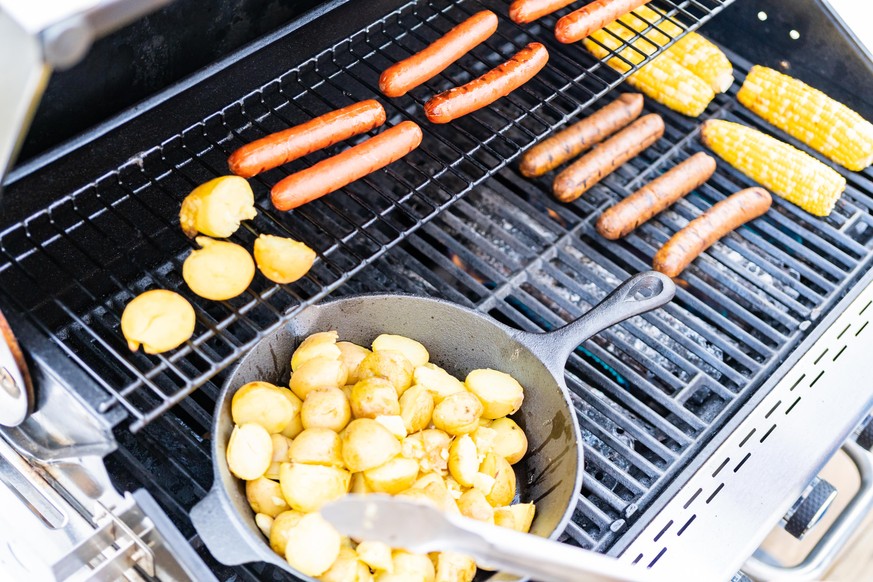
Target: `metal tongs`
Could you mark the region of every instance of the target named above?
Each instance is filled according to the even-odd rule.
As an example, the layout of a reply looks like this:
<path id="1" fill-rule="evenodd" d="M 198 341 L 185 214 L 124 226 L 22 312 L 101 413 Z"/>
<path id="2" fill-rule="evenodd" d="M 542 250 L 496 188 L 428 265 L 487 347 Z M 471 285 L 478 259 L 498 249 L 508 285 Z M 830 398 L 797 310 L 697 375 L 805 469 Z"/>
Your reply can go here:
<path id="1" fill-rule="evenodd" d="M 534 535 L 520 533 L 516 531 L 445 513 L 434 507 L 419 502 L 379 494 L 359 495 L 351 494 L 324 506 L 321 510 L 321 515 L 341 532 L 356 538 L 378 541 L 413 552 L 456 551 L 472 556 L 481 567 L 508 572 L 546 582 L 625 581 L 641 582 L 655 579 L 648 571 L 619 561 L 613 558 Z"/>

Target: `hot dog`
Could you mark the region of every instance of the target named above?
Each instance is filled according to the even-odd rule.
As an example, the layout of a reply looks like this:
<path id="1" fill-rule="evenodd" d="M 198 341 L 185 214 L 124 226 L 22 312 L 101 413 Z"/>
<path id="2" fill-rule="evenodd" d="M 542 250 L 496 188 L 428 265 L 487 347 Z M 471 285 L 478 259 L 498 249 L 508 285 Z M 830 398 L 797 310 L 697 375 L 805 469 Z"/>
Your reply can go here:
<path id="1" fill-rule="evenodd" d="M 640 118 L 583 156 L 560 173 L 553 182 L 553 191 L 556 198 L 564 203 L 573 201 L 621 165 L 636 156 L 663 135 L 664 125 L 662 118 L 656 114 L 650 114 Z"/>
<path id="2" fill-rule="evenodd" d="M 523 155 L 518 169 L 526 177 L 536 177 L 544 174 L 576 156 L 613 133 L 624 127 L 640 115 L 644 101 L 642 95 L 627 93 L 621 95 L 615 100 L 592 114 L 533 147 Z"/>
<path id="3" fill-rule="evenodd" d="M 424 110 L 429 121 L 439 124 L 446 123 L 486 106 L 516 89 L 536 75 L 547 63 L 549 56 L 546 47 L 540 43 L 533 42 L 529 44 L 509 60 L 476 79 L 435 96 L 425 103 Z"/>
<path id="4" fill-rule="evenodd" d="M 422 139 L 422 132 L 418 125 L 410 121 L 404 121 L 363 142 L 327 159 L 321 161 L 306 169 L 288 176 L 276 184 L 271 191 L 272 202 L 278 210 L 286 211 L 300 206 L 345 186 L 352 182 L 401 158 L 418 147 Z"/>
<path id="5" fill-rule="evenodd" d="M 564 43 L 576 42 L 585 38 L 595 31 L 600 29 L 635 9 L 647 3 L 650 0 L 597 0 L 559 19 L 556 24 L 555 35 L 558 41 Z"/>
<path id="6" fill-rule="evenodd" d="M 642 187 L 626 198 L 608 209 L 601 215 L 596 224 L 597 231 L 605 238 L 613 240 L 623 237 L 704 183 L 716 170 L 716 162 L 712 157 L 700 151 Z"/>
<path id="7" fill-rule="evenodd" d="M 387 97 L 399 97 L 435 76 L 489 37 L 497 30 L 498 22 L 497 16 L 491 10 L 485 10 L 475 14 L 455 27 L 421 51 L 391 66 L 382 73 L 379 80 L 379 88 Z"/>
<path id="8" fill-rule="evenodd" d="M 524 24 L 532 22 L 542 17 L 558 10 L 576 1 L 577 0 L 516 0 L 510 5 L 509 12 L 511 20 L 518 24 Z"/>
<path id="9" fill-rule="evenodd" d="M 232 153 L 228 160 L 228 165 L 231 172 L 242 177 L 248 178 L 359 134 L 364 133 L 382 125 L 386 119 L 386 113 L 381 104 L 374 100 L 365 100 L 314 118 L 307 122 L 270 135 L 243 146 Z"/>
<path id="10" fill-rule="evenodd" d="M 772 202 L 771 195 L 761 187 L 752 187 L 737 192 L 717 203 L 670 238 L 656 254 L 653 260 L 653 268 L 671 277 L 677 276 L 698 256 L 715 242 L 743 224 L 766 213 Z"/>

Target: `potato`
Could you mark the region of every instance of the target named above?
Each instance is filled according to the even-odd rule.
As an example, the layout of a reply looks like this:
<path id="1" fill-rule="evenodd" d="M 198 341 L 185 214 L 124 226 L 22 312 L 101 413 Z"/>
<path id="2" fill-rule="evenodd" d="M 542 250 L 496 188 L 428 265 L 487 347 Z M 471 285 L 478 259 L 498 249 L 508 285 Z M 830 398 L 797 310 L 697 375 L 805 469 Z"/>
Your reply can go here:
<path id="1" fill-rule="evenodd" d="M 356 549 L 357 555 L 359 560 L 366 564 L 374 570 L 382 570 L 391 573 L 393 570 L 393 565 L 391 548 L 385 543 L 376 541 L 364 540 L 359 543 Z"/>
<path id="2" fill-rule="evenodd" d="M 217 301 L 231 299 L 241 294 L 247 289 L 255 274 L 254 262 L 248 251 L 241 246 L 231 242 L 215 240 L 199 235 L 195 240 L 202 248 L 192 251 L 183 263 L 182 276 L 189 288 L 195 293 L 203 298 Z"/>
<path id="3" fill-rule="evenodd" d="M 251 382 L 242 386 L 234 393 L 231 403 L 231 414 L 235 424 L 255 423 L 261 425 L 270 433 L 279 433 L 286 427 L 293 417 L 294 411 L 292 404 L 275 385 L 265 382 Z"/>
<path id="4" fill-rule="evenodd" d="M 374 577 L 367 565 L 359 561 L 358 566 L 357 577 L 356 582 L 374 582 Z"/>
<path id="5" fill-rule="evenodd" d="M 341 536 L 333 527 L 317 513 L 312 513 L 304 516 L 299 521 L 288 533 L 285 557 L 291 567 L 308 576 L 320 576 L 328 570 L 339 556 L 341 545 Z"/>
<path id="6" fill-rule="evenodd" d="M 524 395 L 522 386 L 511 376 L 505 373 L 490 369 L 477 369 L 469 373 L 464 381 L 467 389 L 478 397 L 483 406 L 482 417 L 489 419 L 497 419 L 514 413 L 521 407 Z"/>
<path id="7" fill-rule="evenodd" d="M 535 515 L 535 507 L 533 503 L 520 503 L 509 506 L 509 510 L 514 518 L 514 529 L 523 533 L 528 533 Z"/>
<path id="8" fill-rule="evenodd" d="M 374 420 L 363 418 L 354 420 L 347 426 L 342 435 L 342 454 L 346 467 L 353 472 L 365 471 L 379 466 L 398 455 L 401 451 L 401 446 L 397 438 L 393 435 L 383 426 Z"/>
<path id="9" fill-rule="evenodd" d="M 475 477 L 479 470 L 480 463 L 476 447 L 471 437 L 465 434 L 455 438 L 452 442 L 449 448 L 448 468 L 450 473 L 459 484 L 464 487 L 472 487 Z"/>
<path id="10" fill-rule="evenodd" d="M 494 508 L 494 513 L 493 517 L 495 525 L 515 530 L 516 526 L 515 516 L 508 506 Z"/>
<path id="11" fill-rule="evenodd" d="M 291 376 L 289 387 L 301 400 L 305 400 L 306 395 L 311 391 L 319 388 L 330 387 L 338 388 L 346 384 L 347 370 L 340 360 L 323 357 L 315 357 L 304 362 Z"/>
<path id="12" fill-rule="evenodd" d="M 371 377 L 359 381 L 352 387 L 351 402 L 351 410 L 356 418 L 374 418 L 381 415 L 400 415 L 400 406 L 396 390 L 391 382 L 383 378 Z"/>
<path id="13" fill-rule="evenodd" d="M 434 582 L 435 576 L 435 569 L 433 564 L 428 556 L 423 554 L 416 554 L 401 550 L 394 550 L 392 553 L 393 569 L 394 575 L 404 576 L 406 580 L 415 580 L 421 582 Z"/>
<path id="14" fill-rule="evenodd" d="M 281 463 L 290 461 L 290 451 L 291 439 L 281 434 L 272 434 L 271 439 L 273 451 L 271 459 L 271 463 L 264 475 L 268 479 L 278 480 Z"/>
<path id="15" fill-rule="evenodd" d="M 414 368 L 407 358 L 401 353 L 392 351 L 373 352 L 365 357 L 358 366 L 356 373 L 361 380 L 368 378 L 377 377 L 386 379 L 395 387 L 398 397 L 411 386 Z"/>
<path id="16" fill-rule="evenodd" d="M 444 398 L 454 393 L 466 391 L 465 385 L 459 380 L 451 375 L 443 369 L 432 363 L 428 363 L 414 369 L 414 380 L 415 384 L 424 386 L 434 397 L 435 404 L 439 404 Z"/>
<path id="17" fill-rule="evenodd" d="M 474 478 L 473 488 L 477 489 L 487 496 L 490 495 L 495 483 L 495 478 L 480 471 Z"/>
<path id="18" fill-rule="evenodd" d="M 419 464 L 414 460 L 399 456 L 378 467 L 364 471 L 365 482 L 372 491 L 391 494 L 396 494 L 411 487 L 418 476 L 419 470 Z"/>
<path id="19" fill-rule="evenodd" d="M 444 551 L 439 553 L 437 560 L 435 582 L 472 582 L 476 572 L 476 565 L 474 560 L 470 557 L 460 553 Z"/>
<path id="20" fill-rule="evenodd" d="M 381 415 L 374 418 L 374 420 L 386 428 L 396 437 L 402 441 L 407 436 L 407 432 L 402 417 L 398 415 Z"/>
<path id="21" fill-rule="evenodd" d="M 317 256 L 314 250 L 302 242 L 287 238 L 266 234 L 262 234 L 254 241 L 253 252 L 258 268 L 267 279 L 280 284 L 288 284 L 300 279 L 310 270 Z"/>
<path id="22" fill-rule="evenodd" d="M 497 437 L 497 432 L 488 426 L 482 426 L 481 422 L 479 428 L 469 434 L 476 446 L 480 459 L 480 463 L 484 458 L 485 454 L 489 452 L 493 452 L 495 441 Z M 490 421 L 488 421 L 490 426 Z"/>
<path id="23" fill-rule="evenodd" d="M 270 466 L 272 454 L 272 443 L 270 435 L 261 425 L 252 423 L 235 426 L 229 438 L 226 451 L 226 457 L 229 470 L 237 477 L 246 480 L 252 480 L 262 476 Z"/>
<path id="24" fill-rule="evenodd" d="M 351 385 L 357 383 L 360 379 L 357 374 L 357 370 L 362 360 L 372 352 L 368 349 L 353 343 L 344 341 L 340 341 L 335 344 L 341 351 L 340 359 L 346 367 L 348 371 L 348 381 Z"/>
<path id="25" fill-rule="evenodd" d="M 451 495 L 442 477 L 434 473 L 430 473 L 418 479 L 412 487 L 423 491 L 433 504 L 445 512 L 456 515 L 460 514 L 456 501 Z"/>
<path id="26" fill-rule="evenodd" d="M 315 333 L 305 338 L 292 354 L 291 363 L 292 371 L 295 371 L 306 361 L 316 357 L 325 357 L 329 359 L 340 359 L 341 353 L 340 349 L 337 345 L 338 333 L 335 331 L 329 331 Z"/>
<path id="27" fill-rule="evenodd" d="M 255 516 L 255 521 L 257 526 L 261 532 L 266 538 L 270 539 L 271 529 L 275 518 L 262 513 L 257 513 Z"/>
<path id="28" fill-rule="evenodd" d="M 187 237 L 193 237 L 200 233 L 217 238 L 228 238 L 239 228 L 241 221 L 253 219 L 257 215 L 252 188 L 244 178 L 237 176 L 222 176 L 209 181 L 197 187 L 182 201 L 179 217 L 180 226 Z"/>
<path id="29" fill-rule="evenodd" d="M 479 427 L 478 420 L 484 408 L 476 396 L 468 392 L 458 392 L 447 397 L 435 406 L 432 419 L 435 426 L 451 435 L 458 435 L 472 432 Z"/>
<path id="30" fill-rule="evenodd" d="M 289 388 L 282 387 L 278 387 L 280 391 L 291 404 L 293 413 L 292 419 L 286 427 L 281 432 L 282 435 L 292 439 L 296 437 L 303 429 L 302 422 L 299 414 L 302 407 L 302 400 L 295 395 Z"/>
<path id="31" fill-rule="evenodd" d="M 465 488 L 458 483 L 451 475 L 445 477 L 444 481 L 447 489 L 449 493 L 456 502 L 461 497 L 465 490 Z"/>
<path id="32" fill-rule="evenodd" d="M 372 343 L 372 348 L 374 352 L 385 351 L 392 351 L 402 353 L 406 358 L 414 367 L 421 366 L 427 363 L 429 359 L 429 354 L 426 348 L 420 343 L 404 336 L 385 334 L 380 334 Z"/>
<path id="33" fill-rule="evenodd" d="M 444 474 L 447 470 L 451 437 L 444 431 L 437 429 L 426 429 L 404 439 L 403 451 L 405 456 L 418 459 L 423 472 L 438 472 Z"/>
<path id="34" fill-rule="evenodd" d="M 351 480 L 350 493 L 359 494 L 366 494 L 374 492 L 367 483 L 363 472 L 357 472 L 352 475 Z"/>
<path id="35" fill-rule="evenodd" d="M 395 495 L 397 497 L 422 503 L 433 506 L 438 506 L 431 497 L 422 489 L 412 487 Z"/>
<path id="36" fill-rule="evenodd" d="M 344 465 L 342 454 L 342 442 L 337 433 L 329 429 L 323 428 L 311 428 L 303 431 L 293 441 L 289 449 L 289 460 L 293 462 L 337 467 L 341 469 Z"/>
<path id="37" fill-rule="evenodd" d="M 274 517 L 283 512 L 289 509 L 289 507 L 283 496 L 279 482 L 262 477 L 246 482 L 246 497 L 252 509 L 256 513 L 262 513 Z"/>
<path id="38" fill-rule="evenodd" d="M 351 410 L 349 402 L 342 390 L 338 388 L 327 387 L 314 390 L 307 393 L 301 411 L 301 421 L 304 428 L 326 428 L 338 432 L 345 428 L 351 417 Z"/>
<path id="39" fill-rule="evenodd" d="M 270 532 L 270 547 L 277 553 L 284 556 L 286 549 L 288 533 L 302 518 L 304 513 L 294 510 L 290 510 L 282 513 L 275 517 Z"/>
<path id="40" fill-rule="evenodd" d="M 121 317 L 121 330 L 130 350 L 135 351 L 142 345 L 144 353 L 157 354 L 174 349 L 189 339 L 194 332 L 196 321 L 194 309 L 186 299 L 174 292 L 161 289 L 154 289 L 140 294 L 126 305 Z"/>
<path id="41" fill-rule="evenodd" d="M 494 453 L 488 453 L 480 468 L 480 472 L 493 478 L 494 484 L 490 492 L 485 495 L 490 504 L 495 507 L 504 506 L 510 504 L 515 495 L 516 483 L 516 477 L 512 468 L 505 458 Z"/>
<path id="42" fill-rule="evenodd" d="M 492 422 L 489 429 L 496 432 L 493 444 L 493 451 L 497 454 L 504 457 L 510 464 L 514 464 L 523 458 L 527 451 L 528 447 L 528 443 L 527 438 L 522 429 L 512 419 L 506 418 L 499 418 Z"/>
<path id="43" fill-rule="evenodd" d="M 482 492 L 475 489 L 469 489 L 457 501 L 458 507 L 462 515 L 480 521 L 487 523 L 494 523 L 495 515 L 495 511 Z"/>
<path id="44" fill-rule="evenodd" d="M 317 511 L 321 506 L 346 494 L 349 489 L 351 476 L 348 471 L 335 467 L 290 462 L 282 464 L 280 474 L 280 483 L 282 492 L 289 505 L 294 509 L 305 512 Z"/>
<path id="45" fill-rule="evenodd" d="M 357 582 L 357 575 L 359 562 L 357 554 L 354 549 L 347 547 L 341 547 L 339 555 L 330 568 L 319 577 L 320 582 Z"/>
<path id="46" fill-rule="evenodd" d="M 403 393 L 399 400 L 400 414 L 403 418 L 404 424 L 408 433 L 413 433 L 425 429 L 430 424 L 432 415 L 434 408 L 434 400 L 432 394 L 428 391 L 426 387 L 419 385 L 414 385 Z"/>

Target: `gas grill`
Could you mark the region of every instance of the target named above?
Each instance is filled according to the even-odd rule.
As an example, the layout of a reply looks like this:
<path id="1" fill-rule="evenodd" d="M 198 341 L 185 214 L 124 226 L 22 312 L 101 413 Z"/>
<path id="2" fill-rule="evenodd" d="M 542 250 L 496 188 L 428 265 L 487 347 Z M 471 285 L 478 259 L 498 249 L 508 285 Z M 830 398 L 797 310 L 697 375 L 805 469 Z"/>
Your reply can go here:
<path id="1" fill-rule="evenodd" d="M 98 579 L 101 565 L 117 557 L 118 573 L 134 565 L 142 578 L 287 579 L 287 575 L 265 564 L 225 567 L 214 560 L 192 527 L 187 513 L 212 485 L 209 433 L 216 396 L 229 367 L 260 339 L 308 307 L 331 296 L 381 291 L 440 297 L 477 309 L 511 326 L 532 331 L 550 330 L 581 315 L 626 277 L 650 267 L 652 255 L 673 233 L 714 203 L 753 183 L 722 162 L 708 183 L 621 241 L 606 241 L 592 227 L 601 210 L 699 150 L 698 125 L 710 117 L 738 121 L 810 151 L 741 107 L 734 96 L 752 62 L 781 66 L 873 118 L 873 104 L 858 97 L 873 81 L 870 65 L 819 4 L 714 0 L 655 1 L 650 6 L 690 31 L 714 19 L 703 33 L 723 45 L 738 80 L 696 120 L 681 116 L 647 99 L 645 111 L 661 114 L 667 127 L 663 138 L 571 205 L 552 199 L 549 177 L 528 181 L 515 170 L 517 156 L 544 136 L 616 98 L 624 77 L 576 46 L 559 45 L 551 33 L 558 13 L 522 28 L 508 20 L 504 1 L 333 2 L 323 5 L 73 139 L 21 162 L 4 184 L 0 239 L 0 305 L 28 356 L 36 390 L 35 412 L 19 427 L 4 429 L 2 480 L 33 507 L 55 507 L 57 493 L 84 518 L 76 539 L 94 540 L 92 530 L 113 532 L 100 538 L 110 557 L 83 542 L 35 560 L 17 551 L 0 555 L 0 565 L 46 563 L 54 576 L 84 566 Z M 736 571 L 873 406 L 873 386 L 866 386 L 858 353 L 863 352 L 873 256 L 873 172 L 842 171 L 849 185 L 831 216 L 820 220 L 777 198 L 770 212 L 716 243 L 682 274 L 676 299 L 665 308 L 629 320 L 579 345 L 565 370 L 586 447 L 585 477 L 574 515 L 561 540 L 675 577 L 682 559 L 717 577 Z M 285 215 L 272 209 L 267 192 L 279 179 L 368 137 L 363 136 L 251 179 L 259 214 L 231 238 L 248 247 L 260 232 L 289 236 L 310 245 L 320 257 L 304 280 L 281 286 L 257 277 L 246 293 L 230 301 L 211 302 L 191 294 L 181 278 L 181 264 L 193 245 L 178 228 L 178 206 L 193 187 L 226 172 L 227 155 L 243 144 L 346 104 L 377 97 L 388 112 L 387 126 L 412 119 L 424 129 L 423 146 L 390 167 Z M 533 81 L 487 108 L 445 126 L 426 123 L 421 107 L 430 95 L 480 75 L 532 41 L 546 44 L 550 63 Z M 486 7 L 501 17 L 498 32 L 434 80 L 399 99 L 380 98 L 378 73 Z M 118 327 L 123 306 L 139 293 L 155 287 L 178 290 L 196 307 L 196 335 L 179 349 L 156 357 L 129 351 Z M 794 441 L 793 457 L 779 474 L 761 475 L 752 465 L 786 453 L 781 438 Z M 743 486 L 762 491 L 756 516 L 729 504 L 742 498 Z M 736 553 L 688 558 L 689 537 Z M 735 512 L 729 527 L 711 516 L 722 499 Z M 107 484 L 131 495 L 89 494 L 88 485 Z M 818 35 L 833 41 L 806 60 Z M 15 485 L 30 470 L 42 484 Z M 781 39 L 789 29 L 800 31 L 799 45 Z M 88 503 L 100 498 L 106 512 L 97 516 Z M 844 65 L 852 72 L 847 82 L 837 76 Z M 822 402 L 843 402 L 840 412 Z M 867 452 L 852 450 L 861 465 Z M 814 427 L 818 444 L 806 443 Z"/>

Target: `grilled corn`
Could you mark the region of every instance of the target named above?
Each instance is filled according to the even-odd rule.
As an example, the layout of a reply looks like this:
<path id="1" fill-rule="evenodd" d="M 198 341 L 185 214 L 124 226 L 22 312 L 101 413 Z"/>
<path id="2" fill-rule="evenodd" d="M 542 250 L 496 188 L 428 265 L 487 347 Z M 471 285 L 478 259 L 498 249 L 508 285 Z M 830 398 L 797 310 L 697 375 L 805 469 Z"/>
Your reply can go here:
<path id="1" fill-rule="evenodd" d="M 857 113 L 818 90 L 813 88 L 798 80 L 768 68 L 756 65 L 750 71 L 737 96 L 742 104 L 764 119 L 836 162 L 853 171 L 863 170 L 873 162 L 873 124 L 865 120 Z"/>
<path id="2" fill-rule="evenodd" d="M 701 138 L 703 143 L 735 168 L 778 195 L 816 216 L 828 216 L 847 185 L 845 178 L 831 168 L 809 155 L 775 138 L 743 125 L 722 120 L 708 120 L 701 126 Z"/>

